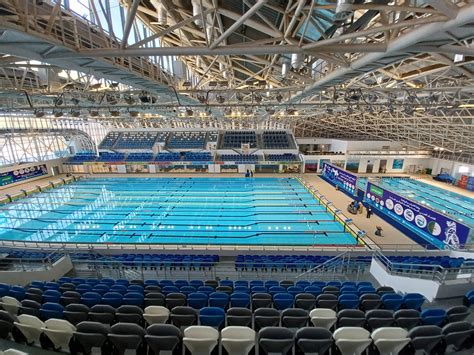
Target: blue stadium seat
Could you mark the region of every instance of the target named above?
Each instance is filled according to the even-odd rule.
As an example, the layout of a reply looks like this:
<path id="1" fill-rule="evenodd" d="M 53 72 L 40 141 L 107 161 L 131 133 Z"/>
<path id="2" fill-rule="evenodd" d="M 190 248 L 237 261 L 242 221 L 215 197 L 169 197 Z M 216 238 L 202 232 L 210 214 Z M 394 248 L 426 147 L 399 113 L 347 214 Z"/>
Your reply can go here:
<path id="1" fill-rule="evenodd" d="M 231 307 L 235 307 L 248 308 L 250 305 L 250 295 L 247 293 L 236 292 L 232 293 L 230 297 L 230 301 Z"/>
<path id="2" fill-rule="evenodd" d="M 229 296 L 227 293 L 221 292 L 214 292 L 209 295 L 209 306 L 212 307 L 217 307 L 225 309 L 228 306 L 229 302 Z"/>
<path id="3" fill-rule="evenodd" d="M 58 290 L 54 290 L 50 289 L 43 292 L 42 298 L 43 296 L 43 302 L 59 303 L 62 295 Z"/>
<path id="4" fill-rule="evenodd" d="M 121 306 L 122 305 L 123 297 L 121 293 L 115 292 L 108 292 L 103 295 L 101 302 L 102 304 L 109 305 L 115 308 L 117 308 Z"/>
<path id="5" fill-rule="evenodd" d="M 338 297 L 338 308 L 339 310 L 350 309 L 357 309 L 359 305 L 360 301 L 358 296 L 353 294 L 343 294 Z"/>
<path id="6" fill-rule="evenodd" d="M 40 312 L 42 319 L 47 320 L 52 318 L 61 319 L 63 318 L 64 307 L 61 305 L 57 303 L 53 303 L 47 302 L 48 303 L 44 303 L 41 307 Z"/>
<path id="7" fill-rule="evenodd" d="M 219 329 L 224 324 L 225 318 L 225 312 L 222 308 L 216 307 L 205 307 L 200 309 L 199 314 L 200 325 L 210 326 Z"/>
<path id="8" fill-rule="evenodd" d="M 403 297 L 400 295 L 393 293 L 389 293 L 387 294 L 383 294 L 381 297 L 383 308 L 395 311 L 399 309 L 402 305 L 404 301 Z"/>
<path id="9" fill-rule="evenodd" d="M 82 294 L 81 301 L 81 303 L 89 307 L 90 308 L 100 303 L 102 298 L 100 294 L 95 292 L 84 292 L 86 293 Z"/>
<path id="10" fill-rule="evenodd" d="M 412 309 L 421 310 L 422 305 L 425 301 L 425 297 L 422 295 L 418 293 L 409 293 L 404 295 L 403 299 L 403 303 L 404 307 L 408 309 Z"/>
<path id="11" fill-rule="evenodd" d="M 424 325 L 430 325 L 441 326 L 445 323 L 447 315 L 446 311 L 443 309 L 426 309 L 421 312 L 421 318 Z"/>
<path id="12" fill-rule="evenodd" d="M 273 296 L 273 303 L 276 309 L 281 310 L 282 310 L 293 307 L 294 299 L 293 295 L 292 295 L 288 293 L 278 293 L 274 295 Z"/>
<path id="13" fill-rule="evenodd" d="M 200 292 L 196 292 L 188 295 L 187 298 L 188 306 L 193 308 L 196 309 L 200 309 L 208 306 L 208 295 L 205 293 Z"/>

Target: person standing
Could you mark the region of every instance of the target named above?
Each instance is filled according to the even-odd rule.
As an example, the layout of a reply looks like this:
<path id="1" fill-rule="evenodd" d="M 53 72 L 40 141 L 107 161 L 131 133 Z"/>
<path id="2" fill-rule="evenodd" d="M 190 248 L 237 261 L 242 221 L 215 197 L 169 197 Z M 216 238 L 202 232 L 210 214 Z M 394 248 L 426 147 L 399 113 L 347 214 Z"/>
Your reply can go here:
<path id="1" fill-rule="evenodd" d="M 366 218 L 370 219 L 370 218 L 372 214 L 372 209 L 370 205 L 369 207 L 368 205 L 367 210 Z"/>

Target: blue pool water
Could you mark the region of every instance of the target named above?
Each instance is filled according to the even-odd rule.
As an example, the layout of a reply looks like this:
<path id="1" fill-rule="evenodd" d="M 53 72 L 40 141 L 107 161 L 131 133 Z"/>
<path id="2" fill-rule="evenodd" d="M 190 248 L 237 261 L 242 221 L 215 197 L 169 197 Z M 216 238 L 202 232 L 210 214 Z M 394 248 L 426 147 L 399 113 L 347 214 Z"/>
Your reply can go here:
<path id="1" fill-rule="evenodd" d="M 321 244 L 356 244 L 355 240 L 325 209 L 298 180 L 289 178 L 106 178 L 84 180 L 13 202 L 0 208 L 0 232 L 0 239 L 30 241 L 93 243 L 141 243 L 174 244 L 308 245 Z"/>
<path id="2" fill-rule="evenodd" d="M 474 199 L 431 185 L 418 180 L 403 178 L 382 178 L 380 183 L 374 182 L 382 187 L 420 203 L 428 207 L 448 215 L 469 226 L 474 226 Z M 365 189 L 367 180 L 366 178 L 358 178 L 358 187 Z"/>

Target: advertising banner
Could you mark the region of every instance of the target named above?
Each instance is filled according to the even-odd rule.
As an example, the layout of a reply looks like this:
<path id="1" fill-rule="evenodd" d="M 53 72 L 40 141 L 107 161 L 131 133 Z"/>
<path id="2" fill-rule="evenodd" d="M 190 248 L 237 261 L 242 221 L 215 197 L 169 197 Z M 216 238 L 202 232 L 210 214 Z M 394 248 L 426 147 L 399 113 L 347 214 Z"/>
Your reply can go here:
<path id="1" fill-rule="evenodd" d="M 392 165 L 392 169 L 399 169 L 397 170 L 403 169 L 404 161 L 404 159 L 394 159 Z"/>
<path id="2" fill-rule="evenodd" d="M 357 176 L 346 171 L 340 168 L 330 164 L 324 162 L 322 168 L 322 175 L 328 179 L 333 184 L 355 196 L 357 195 Z"/>
<path id="3" fill-rule="evenodd" d="M 41 176 L 48 174 L 47 166 L 45 164 L 33 166 L 22 168 L 2 173 L 0 173 L 0 186 L 4 186 L 18 182 Z"/>
<path id="4" fill-rule="evenodd" d="M 464 245 L 469 238 L 470 228 L 440 213 L 434 211 L 422 205 L 407 199 L 390 191 L 368 182 L 364 201 L 389 216 L 427 240 L 432 244 L 440 248 L 444 248 L 447 245 L 454 247 L 459 247 Z"/>

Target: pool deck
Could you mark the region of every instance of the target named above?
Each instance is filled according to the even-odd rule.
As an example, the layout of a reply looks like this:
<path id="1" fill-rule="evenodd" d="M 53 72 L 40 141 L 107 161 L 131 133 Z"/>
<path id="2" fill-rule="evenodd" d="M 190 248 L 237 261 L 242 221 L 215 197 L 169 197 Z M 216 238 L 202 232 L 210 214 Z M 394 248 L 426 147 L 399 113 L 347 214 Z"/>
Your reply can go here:
<path id="1" fill-rule="evenodd" d="M 322 194 L 329 200 L 332 201 L 333 205 L 342 211 L 348 216 L 350 216 L 358 227 L 366 232 L 368 237 L 376 244 L 383 249 L 391 249 L 392 247 L 398 249 L 406 249 L 421 250 L 424 248 L 419 245 L 397 229 L 381 218 L 373 214 L 370 219 L 366 218 L 365 208 L 362 214 L 353 215 L 347 212 L 347 207 L 353 199 L 344 193 L 335 189 L 336 188 L 316 175 L 304 175 L 304 179 L 311 184 Z M 383 237 L 376 236 L 374 233 L 376 229 L 376 226 L 381 226 L 383 231 Z"/>

